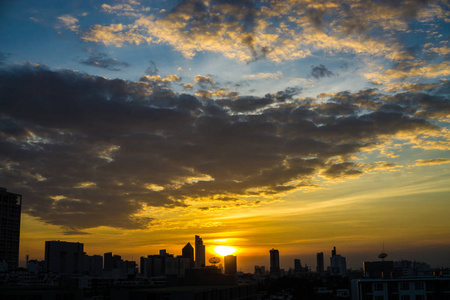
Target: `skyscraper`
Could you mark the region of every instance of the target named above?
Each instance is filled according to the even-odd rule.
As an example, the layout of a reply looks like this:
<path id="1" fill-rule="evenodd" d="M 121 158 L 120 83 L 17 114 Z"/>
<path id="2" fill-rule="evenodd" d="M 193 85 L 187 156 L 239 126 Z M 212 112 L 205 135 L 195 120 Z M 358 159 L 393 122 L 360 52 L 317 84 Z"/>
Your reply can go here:
<path id="1" fill-rule="evenodd" d="M 8 192 L 6 188 L 0 188 L 0 261 L 5 260 L 8 265 L 8 271 L 16 270 L 18 266 L 19 254 L 20 230 L 21 209 L 22 199 L 21 195 Z"/>
<path id="2" fill-rule="evenodd" d="M 294 259 L 294 271 L 297 272 L 301 272 L 303 268 L 302 267 L 300 259 Z"/>
<path id="3" fill-rule="evenodd" d="M 278 276 L 280 271 L 279 258 L 279 251 L 275 249 L 271 249 L 273 250 L 270 250 L 270 274 L 273 275 Z"/>
<path id="4" fill-rule="evenodd" d="M 188 242 L 182 250 L 182 257 L 185 258 L 189 258 L 190 262 L 189 264 L 190 268 L 193 268 L 194 266 L 194 250 L 191 244 L 189 243 Z"/>
<path id="5" fill-rule="evenodd" d="M 195 264 L 196 268 L 203 268 L 205 265 L 205 247 L 203 244 L 202 238 L 196 235 L 195 238 Z"/>
<path id="6" fill-rule="evenodd" d="M 225 271 L 224 273 L 227 274 L 234 275 L 237 271 L 237 257 L 232 255 L 229 255 L 224 257 Z"/>
<path id="7" fill-rule="evenodd" d="M 317 273 L 321 273 L 320 274 L 324 273 L 324 263 L 323 252 L 319 252 L 321 253 L 317 253 L 317 264 L 316 269 Z"/>
<path id="8" fill-rule="evenodd" d="M 85 260 L 84 255 L 84 243 L 78 243 L 59 241 L 45 241 L 45 264 L 47 272 L 54 272 L 54 273 L 70 275 L 82 274 L 84 269 L 84 264 Z"/>
<path id="9" fill-rule="evenodd" d="M 341 256 L 336 253 L 336 247 L 334 247 L 332 251 L 332 255 L 330 258 L 330 275 L 335 276 L 346 276 L 346 258 Z"/>

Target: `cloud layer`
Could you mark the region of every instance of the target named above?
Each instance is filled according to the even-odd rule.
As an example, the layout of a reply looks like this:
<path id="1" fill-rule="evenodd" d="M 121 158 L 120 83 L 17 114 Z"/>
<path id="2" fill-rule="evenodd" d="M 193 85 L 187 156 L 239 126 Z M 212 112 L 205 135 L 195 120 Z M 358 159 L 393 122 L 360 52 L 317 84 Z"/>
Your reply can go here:
<path id="1" fill-rule="evenodd" d="M 258 195 L 260 202 L 306 186 L 316 185 L 318 176 L 330 180 L 358 176 L 375 168 L 394 167 L 386 163 L 379 164 L 359 163 L 352 159 L 355 154 L 375 148 L 392 138 L 406 137 L 417 146 L 432 147 L 437 143 L 448 143 L 448 134 L 443 136 L 437 121 L 449 117 L 448 83 L 439 83 L 425 91 L 386 95 L 372 89 L 352 93 L 344 92 L 331 95 L 326 99 L 300 99 L 301 89 L 292 88 L 262 97 L 237 97 L 233 100 L 198 97 L 173 92 L 167 84 L 180 79 L 173 77 L 146 76 L 140 81 L 111 80 L 71 71 L 55 71 L 42 67 L 24 65 L 0 69 L 0 181 L 10 189 L 24 194 L 24 212 L 51 224 L 59 225 L 68 233 L 78 233 L 85 229 L 102 226 L 136 229 L 149 227 L 157 216 L 140 216 L 144 207 L 186 207 L 188 201 L 201 201 L 212 198 L 226 202 Z M 208 76 L 198 76 L 196 83 L 206 85 L 216 84 Z M 154 83 L 158 80 L 165 84 L 163 88 Z M 442 141 L 432 140 L 439 133 Z"/>
<path id="2" fill-rule="evenodd" d="M 398 1 L 313 1 L 309 0 L 273 1 L 214 1 L 184 0 L 172 7 L 158 11 L 132 3 L 126 6 L 102 7 L 105 13 L 121 16 L 127 15 L 133 22 L 105 25 L 95 24 L 81 35 L 85 41 L 120 46 L 125 44 L 162 43 L 170 45 L 189 59 L 203 51 L 221 53 L 227 58 L 250 62 L 265 58 L 277 62 L 302 58 L 310 56 L 316 51 L 323 51 L 329 53 L 349 53 L 394 59 L 410 59 L 415 56 L 402 44 L 399 35 L 411 30 L 413 22 L 425 23 L 435 20 L 449 21 L 448 13 L 449 5 L 444 1 L 422 1 L 418 0 Z M 428 33 L 433 35 L 433 26 Z"/>

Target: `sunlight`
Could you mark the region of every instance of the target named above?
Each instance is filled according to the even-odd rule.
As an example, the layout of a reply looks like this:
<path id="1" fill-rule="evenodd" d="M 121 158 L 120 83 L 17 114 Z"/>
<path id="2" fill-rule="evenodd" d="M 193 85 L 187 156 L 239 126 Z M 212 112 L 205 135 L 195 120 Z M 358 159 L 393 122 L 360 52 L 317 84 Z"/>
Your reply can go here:
<path id="1" fill-rule="evenodd" d="M 214 249 L 214 251 L 218 254 L 222 256 L 226 256 L 234 253 L 238 250 L 236 248 L 229 246 L 216 246 Z"/>

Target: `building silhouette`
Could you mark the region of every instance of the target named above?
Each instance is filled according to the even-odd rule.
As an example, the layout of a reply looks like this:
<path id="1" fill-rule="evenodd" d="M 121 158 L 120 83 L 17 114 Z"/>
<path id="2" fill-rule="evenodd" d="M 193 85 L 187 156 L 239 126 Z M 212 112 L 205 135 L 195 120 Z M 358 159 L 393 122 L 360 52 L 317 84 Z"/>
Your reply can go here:
<path id="1" fill-rule="evenodd" d="M 279 255 L 279 251 L 275 249 L 273 249 L 269 251 L 270 253 L 270 274 L 274 276 L 278 276 L 280 274 Z"/>
<path id="2" fill-rule="evenodd" d="M 336 247 L 334 247 L 332 251 L 332 255 L 330 258 L 330 275 L 335 276 L 346 276 L 347 272 L 346 267 L 346 258 L 341 256 L 336 253 Z"/>
<path id="3" fill-rule="evenodd" d="M 366 262 L 365 260 L 363 263 L 364 277 L 369 278 L 391 278 L 394 272 L 394 262 L 392 261 L 386 261 L 382 261 Z"/>
<path id="4" fill-rule="evenodd" d="M 167 253 L 164 249 L 159 251 L 159 255 L 149 255 L 146 257 L 140 257 L 140 274 L 148 278 L 152 277 L 163 276 L 173 276 L 184 277 L 187 269 L 191 269 L 191 259 L 187 257 L 180 256 L 174 257 L 174 255 Z"/>
<path id="5" fill-rule="evenodd" d="M 324 263 L 323 252 L 319 252 L 321 253 L 317 253 L 317 259 L 316 272 L 322 274 L 324 273 Z"/>
<path id="6" fill-rule="evenodd" d="M 45 261 L 46 271 L 66 275 L 79 275 L 83 274 L 85 262 L 84 243 L 76 243 L 60 241 L 45 241 Z"/>
<path id="7" fill-rule="evenodd" d="M 182 257 L 187 258 L 189 258 L 190 262 L 189 264 L 190 268 L 193 268 L 194 266 L 194 249 L 190 243 L 189 242 L 183 247 L 182 252 Z"/>
<path id="8" fill-rule="evenodd" d="M 18 265 L 19 255 L 20 229 L 21 209 L 22 199 L 21 195 L 8 192 L 6 188 L 0 188 L 0 264 L 3 260 L 7 265 L 7 270 L 10 271 L 17 269 Z"/>
<path id="9" fill-rule="evenodd" d="M 353 298 L 351 299 L 360 300 L 372 299 L 376 300 L 381 299 L 387 300 L 392 299 L 397 299 L 401 300 L 405 299 L 414 300 L 440 300 L 449 299 L 450 291 L 450 278 L 446 277 L 421 277 L 387 278 L 371 278 L 355 279 L 351 281 Z"/>
<path id="10" fill-rule="evenodd" d="M 205 245 L 203 245 L 203 243 L 202 238 L 201 238 L 197 235 L 195 235 L 195 267 L 197 268 L 201 268 L 205 267 Z"/>
<path id="11" fill-rule="evenodd" d="M 237 271 L 237 257 L 232 255 L 228 255 L 224 257 L 224 259 L 225 269 L 224 274 L 234 275 Z"/>
<path id="12" fill-rule="evenodd" d="M 295 272 L 299 272 L 303 271 L 303 269 L 301 264 L 301 260 L 299 259 L 294 259 L 294 270 Z"/>
<path id="13" fill-rule="evenodd" d="M 104 270 L 107 271 L 111 271 L 113 267 L 113 256 L 112 252 L 107 252 L 109 253 L 104 253 Z"/>

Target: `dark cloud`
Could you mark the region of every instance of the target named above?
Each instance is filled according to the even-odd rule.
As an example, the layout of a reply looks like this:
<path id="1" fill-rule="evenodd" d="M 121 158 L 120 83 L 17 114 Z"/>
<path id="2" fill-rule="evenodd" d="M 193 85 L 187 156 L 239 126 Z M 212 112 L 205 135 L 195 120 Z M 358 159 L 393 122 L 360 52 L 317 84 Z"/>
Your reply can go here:
<path id="1" fill-rule="evenodd" d="M 400 94 L 387 97 L 372 89 L 354 93 L 344 92 L 333 95 L 329 101 L 293 100 L 301 90 L 294 88 L 262 97 L 239 97 L 235 100 L 216 100 L 175 93 L 169 90 L 159 90 L 145 81 L 136 82 L 107 79 L 69 71 L 54 71 L 41 67 L 26 65 L 0 70 L 0 181 L 5 187 L 24 195 L 23 212 L 48 223 L 61 226 L 65 234 L 84 234 L 86 229 L 103 226 L 132 229 L 147 228 L 157 217 L 140 215 L 144 207 L 186 207 L 186 201 L 208 197 L 228 202 L 234 202 L 247 196 L 279 196 L 283 193 L 314 184 L 310 179 L 317 175 L 333 178 L 345 178 L 362 174 L 365 169 L 351 161 L 352 155 L 382 142 L 383 138 L 402 132 L 411 133 L 439 128 L 426 120 L 430 116 L 416 113 L 428 109 L 432 112 L 440 107 L 445 107 L 447 99 L 435 94 Z"/>
<path id="2" fill-rule="evenodd" d="M 110 57 L 105 53 L 96 52 L 96 51 L 88 49 L 88 51 L 90 54 L 89 58 L 83 59 L 79 58 L 77 61 L 80 63 L 91 66 L 107 69 L 113 71 L 119 71 L 122 69 L 119 67 L 128 67 L 129 65 L 128 63 L 119 61 L 119 60 Z"/>
<path id="3" fill-rule="evenodd" d="M 145 74 L 152 76 L 157 75 L 159 70 L 157 67 L 155 62 L 153 61 L 149 61 L 150 65 L 147 69 L 146 68 Z"/>
<path id="4" fill-rule="evenodd" d="M 348 17 L 341 20 L 341 25 L 343 29 L 343 32 L 348 35 L 361 35 L 365 34 L 368 28 L 367 29 L 367 24 L 362 20 L 357 17 L 353 16 Z"/>
<path id="5" fill-rule="evenodd" d="M 307 15 L 308 19 L 313 26 L 314 27 L 317 29 L 318 29 L 322 30 L 325 26 L 324 20 L 325 12 L 324 10 L 315 9 L 311 9 L 307 11 Z"/>
<path id="6" fill-rule="evenodd" d="M 318 66 L 311 66 L 311 76 L 317 79 L 323 78 L 326 77 L 331 77 L 336 75 L 331 71 L 329 70 L 322 64 Z"/>

